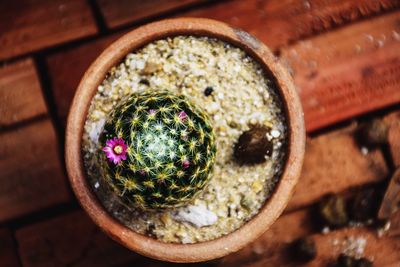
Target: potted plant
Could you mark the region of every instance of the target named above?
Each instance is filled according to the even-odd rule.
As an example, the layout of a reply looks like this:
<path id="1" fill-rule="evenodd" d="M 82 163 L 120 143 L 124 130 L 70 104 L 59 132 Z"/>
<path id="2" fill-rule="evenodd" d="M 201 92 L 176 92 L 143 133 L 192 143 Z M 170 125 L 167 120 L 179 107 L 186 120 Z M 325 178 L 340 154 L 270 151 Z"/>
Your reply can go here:
<path id="1" fill-rule="evenodd" d="M 98 226 L 116 241 L 141 254 L 161 260 L 176 262 L 197 262 L 221 257 L 237 250 L 254 240 L 270 227 L 286 206 L 299 177 L 304 154 L 305 132 L 301 105 L 290 76 L 266 46 L 246 32 L 216 21 L 205 19 L 181 18 L 156 22 L 140 27 L 125 35 L 108 47 L 89 68 L 82 79 L 71 107 L 66 132 L 66 165 L 72 187 L 82 206 Z"/>

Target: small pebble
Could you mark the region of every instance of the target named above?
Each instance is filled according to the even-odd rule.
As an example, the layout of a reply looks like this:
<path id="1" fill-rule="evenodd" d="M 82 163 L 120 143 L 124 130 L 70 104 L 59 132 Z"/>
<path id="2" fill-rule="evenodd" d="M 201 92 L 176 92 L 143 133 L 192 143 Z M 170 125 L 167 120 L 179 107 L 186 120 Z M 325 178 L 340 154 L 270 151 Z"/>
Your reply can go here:
<path id="1" fill-rule="evenodd" d="M 210 86 L 206 87 L 206 89 L 204 90 L 204 94 L 205 96 L 209 96 L 213 93 L 214 89 L 211 87 Z"/>
<path id="2" fill-rule="evenodd" d="M 267 133 L 269 133 L 270 129 L 266 127 L 260 126 L 255 126 L 249 130 L 245 132 L 240 136 L 238 141 L 235 147 L 234 155 L 237 161 L 242 164 L 250 164 L 261 163 L 266 161 L 266 156 L 271 157 L 273 149 L 273 145 L 271 141 L 267 137 Z"/>
<path id="3" fill-rule="evenodd" d="M 275 138 L 278 138 L 280 136 L 280 132 L 277 130 L 272 130 L 271 132 L 271 136 Z"/>
<path id="4" fill-rule="evenodd" d="M 150 82 L 146 79 L 142 79 L 138 82 L 141 84 L 148 86 L 150 85 Z"/>
<path id="5" fill-rule="evenodd" d="M 333 266 L 338 267 L 372 267 L 374 266 L 372 262 L 365 258 L 356 259 L 356 258 L 344 254 L 340 254 L 335 265 Z"/>
<path id="6" fill-rule="evenodd" d="M 295 259 L 303 262 L 307 262 L 311 261 L 316 258 L 317 252 L 315 242 L 311 237 L 303 237 L 292 242 L 291 246 L 291 250 Z"/>
<path id="7" fill-rule="evenodd" d="M 347 213 L 346 205 L 346 201 L 342 196 L 334 195 L 330 195 L 321 202 L 319 206 L 319 214 L 326 224 L 331 227 L 341 227 L 349 223 L 349 217 Z"/>
<path id="8" fill-rule="evenodd" d="M 357 138 L 360 143 L 361 144 L 370 147 L 379 146 L 377 145 L 385 144 L 387 141 L 388 130 L 388 126 L 385 122 L 380 119 L 374 119 L 372 120 L 367 122 L 360 125 L 357 131 Z"/>
<path id="9" fill-rule="evenodd" d="M 351 202 L 350 209 L 350 214 L 353 220 L 357 221 L 362 222 L 375 218 L 379 205 L 379 201 L 380 197 L 376 194 L 378 193 L 373 189 L 368 190 L 364 191 L 358 193 Z"/>

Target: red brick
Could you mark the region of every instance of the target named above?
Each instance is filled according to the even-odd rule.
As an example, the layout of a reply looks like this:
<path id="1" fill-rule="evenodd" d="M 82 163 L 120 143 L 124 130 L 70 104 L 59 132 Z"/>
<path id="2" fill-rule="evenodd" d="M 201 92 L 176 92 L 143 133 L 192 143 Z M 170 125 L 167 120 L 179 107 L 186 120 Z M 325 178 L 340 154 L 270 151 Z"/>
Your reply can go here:
<path id="1" fill-rule="evenodd" d="M 197 3 L 204 2 L 208 0 L 171 0 L 167 1 L 161 0 L 149 0 L 145 1 L 135 0 L 97 0 L 100 9 L 108 28 L 113 28 L 121 26 L 130 23 L 153 17 L 161 14 L 193 5 Z"/>
<path id="2" fill-rule="evenodd" d="M 311 131 L 374 110 L 396 103 L 400 101 L 400 79 L 400 56 L 398 52 L 400 48 L 400 28 L 399 23 L 400 11 L 365 21 L 303 41 L 282 50 L 283 61 L 289 65 L 294 73 L 294 77 L 303 105 L 307 130 Z"/>
<path id="3" fill-rule="evenodd" d="M 46 105 L 42 93 L 41 88 L 34 64 L 32 59 L 25 59 L 0 68 L 0 119 L 0 128 L 45 114 L 47 113 Z"/>
<path id="4" fill-rule="evenodd" d="M 306 206 L 317 201 L 326 194 L 342 192 L 354 187 L 358 187 L 367 184 L 383 181 L 388 176 L 388 169 L 381 151 L 377 149 L 369 152 L 364 156 L 352 135 L 353 129 L 349 129 L 340 130 L 326 134 L 307 140 L 306 147 L 306 153 L 301 176 L 299 182 L 296 187 L 295 192 L 289 204 L 287 209 L 291 210 Z"/>
<path id="5" fill-rule="evenodd" d="M 179 16 L 205 17 L 220 20 L 245 30 L 254 35 L 269 46 L 274 49 L 300 39 L 336 28 L 367 17 L 389 10 L 393 10 L 400 5 L 398 1 L 394 0 L 345 0 L 341 1 L 321 0 L 298 1 L 286 0 L 236 0 L 232 1 L 224 1 L 211 5 L 181 14 Z"/>
<path id="6" fill-rule="evenodd" d="M 5 228 L 1 228 L 0 231 L 0 263 L 2 267 L 15 267 L 20 266 L 17 254 L 15 243 L 13 239 L 11 231 Z"/>
<path id="7" fill-rule="evenodd" d="M 89 42 L 74 48 L 62 51 L 61 53 L 57 53 L 52 55 L 47 58 L 47 62 L 51 79 L 51 83 L 54 97 L 58 113 L 62 122 L 65 123 L 71 103 L 77 87 L 85 71 L 101 52 L 111 43 L 124 33 L 118 33 L 113 35 Z"/>
<path id="8" fill-rule="evenodd" d="M 61 163 L 59 158 L 58 145 L 53 127 L 49 119 L 45 119 L 11 131 L 0 133 L 0 207 L 0 221 L 11 219 L 29 213 L 57 204 L 68 201 L 70 197 Z"/>
<path id="9" fill-rule="evenodd" d="M 84 0 L 28 0 L 24 1 L 4 0 L 0 3 L 0 31 L 2 34 L 0 36 L 0 60 L 6 59 L 12 57 L 45 48 L 51 46 L 91 35 L 97 33 L 97 28 L 88 3 Z"/>
<path id="10" fill-rule="evenodd" d="M 56 218 L 20 229 L 16 233 L 21 260 L 25 267 L 68 266 L 80 266 L 88 267 L 93 266 L 98 267 L 105 266 L 109 267 L 114 266 L 121 266 L 142 257 L 126 249 L 110 239 L 81 211 L 76 211 Z"/>

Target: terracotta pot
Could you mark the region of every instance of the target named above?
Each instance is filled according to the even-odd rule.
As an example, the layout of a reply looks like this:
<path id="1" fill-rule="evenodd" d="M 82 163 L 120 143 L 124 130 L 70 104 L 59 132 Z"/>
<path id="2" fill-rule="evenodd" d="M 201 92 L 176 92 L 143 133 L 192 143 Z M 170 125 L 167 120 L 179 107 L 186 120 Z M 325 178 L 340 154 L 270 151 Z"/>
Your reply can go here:
<path id="1" fill-rule="evenodd" d="M 231 27 L 223 23 L 212 20 L 192 18 L 181 18 L 156 22 L 140 27 L 125 35 L 108 47 L 93 63 L 86 72 L 80 83 L 71 107 L 66 131 L 66 165 L 72 187 L 82 206 L 98 226 L 115 240 L 130 249 L 146 256 L 157 259 L 174 262 L 198 262 L 218 258 L 238 250 L 253 241 L 269 228 L 282 212 L 286 206 L 299 177 L 304 154 L 305 136 L 303 114 L 300 102 L 289 73 L 279 64 L 277 59 L 265 45 L 244 31 Z M 190 35 L 215 37 L 241 48 L 259 62 L 266 71 L 274 78 L 284 104 L 288 125 L 288 152 L 287 159 L 282 176 L 272 195 L 257 215 L 239 229 L 227 235 L 214 240 L 192 244 L 184 244 L 166 243 L 137 233 L 123 225 L 107 213 L 92 191 L 88 183 L 83 165 L 81 146 L 84 125 L 91 100 L 110 68 L 118 64 L 128 53 L 137 49 L 154 40 L 177 35 Z"/>

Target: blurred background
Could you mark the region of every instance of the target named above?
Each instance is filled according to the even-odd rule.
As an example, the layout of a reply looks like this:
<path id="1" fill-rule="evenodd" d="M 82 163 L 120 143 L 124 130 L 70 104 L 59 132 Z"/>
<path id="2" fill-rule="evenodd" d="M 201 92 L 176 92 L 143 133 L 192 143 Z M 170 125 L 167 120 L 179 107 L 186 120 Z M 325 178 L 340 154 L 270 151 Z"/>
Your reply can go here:
<path id="1" fill-rule="evenodd" d="M 270 47 L 292 74 L 303 105 L 308 137 L 303 172 L 295 193 L 285 212 L 271 228 L 254 243 L 238 252 L 221 259 L 192 266 L 333 266 L 338 259 L 341 266 L 372 266 L 367 262 L 373 262 L 374 266 L 400 266 L 400 186 L 400 148 L 400 0 L 227 0 L 223 1 L 185 0 L 0 0 L 0 266 L 176 266 L 143 257 L 127 250 L 111 240 L 97 228 L 80 208 L 68 184 L 64 166 L 63 151 L 65 121 L 74 92 L 85 70 L 104 48 L 125 33 L 145 23 L 171 17 L 205 17 L 220 20 L 248 31 Z M 350 259 L 361 258 L 355 265 L 349 265 Z"/>

